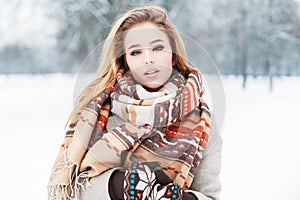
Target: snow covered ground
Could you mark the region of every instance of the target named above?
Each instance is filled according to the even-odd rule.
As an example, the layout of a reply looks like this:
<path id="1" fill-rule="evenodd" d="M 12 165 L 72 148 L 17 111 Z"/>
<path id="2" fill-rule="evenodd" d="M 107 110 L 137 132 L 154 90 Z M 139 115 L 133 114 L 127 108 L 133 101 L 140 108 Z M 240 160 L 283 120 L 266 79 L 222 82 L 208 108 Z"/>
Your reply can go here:
<path id="1" fill-rule="evenodd" d="M 222 133 L 224 144 L 221 180 L 222 184 L 222 200 L 267 200 L 265 199 L 276 200 L 282 199 L 295 200 L 300 200 L 300 160 L 299 129 L 300 101 L 300 78 L 289 78 L 275 79 L 274 90 L 271 94 L 268 90 L 267 79 L 249 80 L 246 90 L 241 90 L 241 79 L 233 77 L 227 77 L 223 80 L 226 97 L 226 118 Z M 51 168 L 64 135 L 63 128 L 66 119 L 73 106 L 73 95 L 76 76 L 55 74 L 54 75 L 40 76 L 18 75 L 8 76 L 0 75 L 0 141 L 1 163 L 0 167 L 1 175 L 1 199 L 20 199 L 39 200 L 47 198 L 47 184 Z"/>

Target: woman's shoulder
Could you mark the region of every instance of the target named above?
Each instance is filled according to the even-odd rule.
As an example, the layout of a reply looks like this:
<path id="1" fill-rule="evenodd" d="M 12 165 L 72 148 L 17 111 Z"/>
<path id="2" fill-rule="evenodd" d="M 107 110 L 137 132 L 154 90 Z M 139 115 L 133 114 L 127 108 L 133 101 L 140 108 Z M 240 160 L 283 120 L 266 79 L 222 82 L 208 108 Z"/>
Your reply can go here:
<path id="1" fill-rule="evenodd" d="M 206 155 L 210 153 L 214 148 L 221 148 L 222 144 L 222 137 L 220 131 L 219 132 L 216 126 L 216 122 L 215 124 L 213 120 L 212 121 L 211 128 L 208 139 L 207 146 L 205 150 L 204 155 Z"/>

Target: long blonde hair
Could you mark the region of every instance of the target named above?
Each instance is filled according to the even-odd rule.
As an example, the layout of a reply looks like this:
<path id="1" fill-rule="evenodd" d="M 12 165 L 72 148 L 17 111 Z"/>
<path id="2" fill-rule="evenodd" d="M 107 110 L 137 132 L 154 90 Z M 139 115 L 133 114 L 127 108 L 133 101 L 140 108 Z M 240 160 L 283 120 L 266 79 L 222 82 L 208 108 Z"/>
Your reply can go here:
<path id="1" fill-rule="evenodd" d="M 127 12 L 120 18 L 116 21 L 109 34 L 104 44 L 100 57 L 100 63 L 99 65 L 96 79 L 90 83 L 80 95 L 78 103 L 71 113 L 67 122 L 71 122 L 75 120 L 78 113 L 93 99 L 106 88 L 116 83 L 116 74 L 120 69 L 125 73 L 128 69 L 125 57 L 123 40 L 124 38 L 124 33 L 133 26 L 139 23 L 150 22 L 161 28 L 168 36 L 171 47 L 172 48 L 173 56 L 174 69 L 185 75 L 189 72 L 194 70 L 194 68 L 188 65 L 186 61 L 186 52 L 182 40 L 175 27 L 170 20 L 165 10 L 157 6 L 148 6 L 144 7 L 136 8 Z"/>

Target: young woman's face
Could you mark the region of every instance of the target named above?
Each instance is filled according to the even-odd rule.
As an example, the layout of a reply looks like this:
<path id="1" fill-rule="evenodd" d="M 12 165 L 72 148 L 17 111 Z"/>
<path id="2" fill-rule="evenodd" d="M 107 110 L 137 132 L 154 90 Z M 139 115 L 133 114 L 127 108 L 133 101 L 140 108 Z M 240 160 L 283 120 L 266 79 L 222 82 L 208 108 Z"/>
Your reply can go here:
<path id="1" fill-rule="evenodd" d="M 172 72 L 172 52 L 168 37 L 162 30 L 155 25 L 149 22 L 145 22 L 136 25 L 129 29 L 125 36 L 124 41 L 124 46 L 126 54 L 126 61 L 129 68 L 135 80 L 145 87 L 152 90 L 158 89 L 160 87 L 169 79 Z"/>

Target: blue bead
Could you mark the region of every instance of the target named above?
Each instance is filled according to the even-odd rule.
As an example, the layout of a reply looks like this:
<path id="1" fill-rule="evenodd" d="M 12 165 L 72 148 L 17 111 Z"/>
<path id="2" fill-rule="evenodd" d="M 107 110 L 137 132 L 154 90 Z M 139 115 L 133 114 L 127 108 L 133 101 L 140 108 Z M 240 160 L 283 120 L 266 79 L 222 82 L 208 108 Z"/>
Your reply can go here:
<path id="1" fill-rule="evenodd" d="M 130 196 L 130 199 L 134 199 L 134 196 Z"/>
<path id="2" fill-rule="evenodd" d="M 175 193 L 177 193 L 177 190 L 172 191 Z"/>
<path id="3" fill-rule="evenodd" d="M 136 171 L 137 170 L 132 170 L 132 173 L 135 173 Z"/>
<path id="4" fill-rule="evenodd" d="M 134 191 L 132 189 L 129 193 L 132 195 L 134 195 Z"/>
<path id="5" fill-rule="evenodd" d="M 134 184 L 134 180 L 130 180 L 130 183 Z"/>
<path id="6" fill-rule="evenodd" d="M 131 184 L 130 189 L 134 189 L 134 186 L 132 185 Z"/>
<path id="7" fill-rule="evenodd" d="M 176 195 L 172 195 L 172 198 L 175 199 L 176 197 Z"/>
<path id="8" fill-rule="evenodd" d="M 135 178 L 135 174 L 133 174 L 129 177 L 131 178 Z"/>

